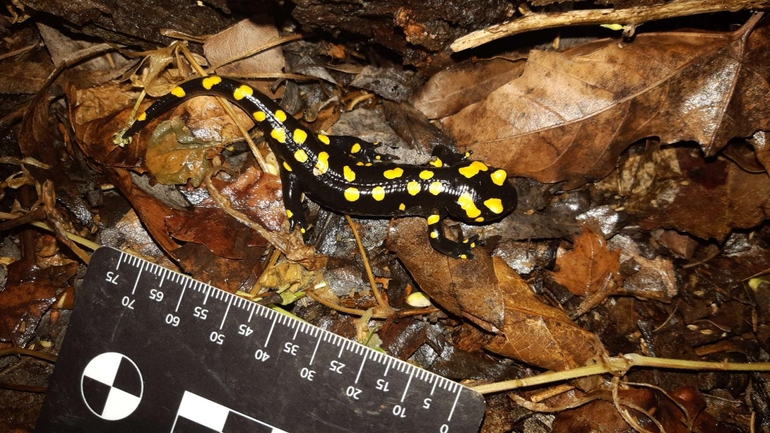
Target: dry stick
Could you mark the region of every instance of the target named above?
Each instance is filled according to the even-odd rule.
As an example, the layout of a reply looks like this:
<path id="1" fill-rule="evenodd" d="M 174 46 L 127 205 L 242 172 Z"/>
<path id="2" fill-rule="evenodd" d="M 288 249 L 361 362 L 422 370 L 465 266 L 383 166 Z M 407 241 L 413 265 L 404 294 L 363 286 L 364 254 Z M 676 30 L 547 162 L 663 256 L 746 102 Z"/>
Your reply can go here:
<path id="1" fill-rule="evenodd" d="M 83 246 L 92 250 L 99 249 L 100 245 L 92 241 L 78 235 L 71 233 L 67 232 L 66 235 L 69 239 Z M 55 230 L 45 222 L 37 221 L 28 221 L 24 223 L 28 223 L 36 227 L 52 232 Z M 0 220 L 5 220 L 7 221 L 19 218 L 19 215 L 4 212 L 0 212 Z"/>
<path id="2" fill-rule="evenodd" d="M 305 294 L 315 301 L 323 305 L 336 311 L 356 316 L 363 316 L 366 312 L 365 310 L 355 309 L 342 306 L 328 301 L 322 298 L 311 290 L 306 290 Z M 373 317 L 377 315 L 374 313 Z M 385 318 L 383 317 L 376 317 L 379 318 Z"/>
<path id="3" fill-rule="evenodd" d="M 379 307 L 386 311 L 392 310 L 388 303 L 383 299 L 381 294 L 376 285 L 366 253 L 357 231 L 353 222 L 349 215 L 345 214 L 346 221 L 351 229 L 357 244 L 364 265 L 371 289 Z"/>
<path id="4" fill-rule="evenodd" d="M 698 0 L 684 0 L 653 6 L 646 6 L 618 9 L 581 10 L 561 13 L 531 13 L 509 22 L 496 25 L 474 32 L 457 39 L 450 47 L 453 51 L 457 52 L 476 47 L 507 36 L 536 30 L 569 26 L 610 24 L 617 23 L 633 26 L 637 26 L 646 22 L 668 18 L 720 12 L 733 12 L 746 9 L 761 10 L 770 9 L 770 0 L 742 0 L 720 1 Z"/>
<path id="5" fill-rule="evenodd" d="M 4 348 L 0 349 L 0 357 L 11 355 L 20 355 L 29 356 L 37 358 L 51 362 L 56 362 L 57 358 L 55 355 L 50 354 L 40 351 L 34 350 L 18 347 L 12 347 L 8 348 Z"/>
<path id="6" fill-rule="evenodd" d="M 623 374 L 632 367 L 655 367 L 673 369 L 696 370 L 733 371 L 770 371 L 770 363 L 739 363 L 695 361 L 650 357 L 631 353 L 619 357 L 609 358 L 605 364 L 598 364 L 555 372 L 550 372 L 531 377 L 499 382 L 471 387 L 476 391 L 483 394 L 506 391 L 519 388 L 606 373 Z"/>

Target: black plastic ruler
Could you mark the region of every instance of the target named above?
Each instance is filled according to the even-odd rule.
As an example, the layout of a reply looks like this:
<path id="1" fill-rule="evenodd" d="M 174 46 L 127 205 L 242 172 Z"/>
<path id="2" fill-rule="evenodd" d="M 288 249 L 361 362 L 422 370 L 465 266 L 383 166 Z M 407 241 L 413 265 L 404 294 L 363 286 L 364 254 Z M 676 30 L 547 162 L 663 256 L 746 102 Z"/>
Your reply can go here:
<path id="1" fill-rule="evenodd" d="M 75 308 L 36 430 L 42 432 L 430 432 L 438 433 L 477 432 L 484 413 L 485 403 L 481 395 L 457 383 L 298 320 L 115 249 L 101 248 L 94 253 L 82 288 L 78 293 Z"/>

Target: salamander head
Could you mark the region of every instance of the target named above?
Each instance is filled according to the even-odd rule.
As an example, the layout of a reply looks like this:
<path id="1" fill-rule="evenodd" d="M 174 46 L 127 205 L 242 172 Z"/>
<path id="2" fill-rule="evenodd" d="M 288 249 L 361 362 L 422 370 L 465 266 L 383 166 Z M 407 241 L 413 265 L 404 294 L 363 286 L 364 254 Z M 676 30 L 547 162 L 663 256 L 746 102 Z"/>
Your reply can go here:
<path id="1" fill-rule="evenodd" d="M 488 167 L 477 161 L 472 161 L 459 169 L 462 175 L 459 179 L 466 184 L 466 188 L 457 188 L 461 192 L 457 198 L 456 202 L 449 206 L 449 212 L 453 219 L 473 223 L 486 223 L 501 219 L 514 210 L 517 204 L 517 191 L 507 180 L 507 174 L 505 170 Z M 481 169 L 477 170 L 471 169 L 474 165 Z"/>

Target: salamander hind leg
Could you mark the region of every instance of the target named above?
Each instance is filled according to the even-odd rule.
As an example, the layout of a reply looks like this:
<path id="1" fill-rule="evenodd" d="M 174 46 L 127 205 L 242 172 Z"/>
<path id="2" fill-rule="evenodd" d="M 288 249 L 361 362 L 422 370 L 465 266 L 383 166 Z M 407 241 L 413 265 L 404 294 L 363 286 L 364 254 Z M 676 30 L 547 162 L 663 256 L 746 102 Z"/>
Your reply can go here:
<path id="1" fill-rule="evenodd" d="M 446 237 L 441 223 L 442 217 L 437 211 L 427 216 L 429 239 L 431 246 L 437 251 L 451 257 L 461 259 L 469 259 L 474 257 L 471 251 L 476 245 L 479 236 L 475 235 L 460 242 L 452 241 Z"/>

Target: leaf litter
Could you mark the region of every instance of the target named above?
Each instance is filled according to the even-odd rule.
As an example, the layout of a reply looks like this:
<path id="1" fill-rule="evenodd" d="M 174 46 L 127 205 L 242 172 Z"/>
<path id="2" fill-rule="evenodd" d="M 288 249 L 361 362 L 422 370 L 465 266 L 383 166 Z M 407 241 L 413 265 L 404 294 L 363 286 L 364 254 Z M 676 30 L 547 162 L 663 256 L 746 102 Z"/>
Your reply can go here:
<path id="1" fill-rule="evenodd" d="M 59 140 L 61 127 L 47 115 L 51 99 L 44 91 L 33 101 L 22 125 L 22 152 L 55 168 L 30 170 L 31 179 L 54 181 L 59 205 L 80 216 L 72 227 L 93 227 L 109 214 L 85 199 L 99 181 L 116 189 L 132 205 L 138 222 L 132 230 L 144 230 L 159 248 L 141 248 L 197 277 L 229 290 L 264 295 L 268 289 L 315 290 L 326 303 L 368 312 L 354 324 L 318 304 L 292 297 L 294 312 L 351 338 L 364 335 L 385 349 L 453 378 L 487 382 L 602 364 L 616 353 L 641 353 L 652 357 L 741 362 L 767 360 L 769 283 L 763 277 L 769 270 L 767 149 L 764 136 L 768 126 L 768 20 L 756 15 L 734 32 L 677 32 L 640 34 L 632 41 L 613 39 L 586 43 L 564 51 L 532 51 L 526 60 L 467 63 L 425 86 L 409 100 L 423 112 L 388 101 L 357 112 L 357 119 L 390 119 L 411 152 L 424 155 L 443 135 L 421 116 L 438 119 L 460 148 L 515 175 L 521 199 L 518 212 L 496 226 L 460 226 L 487 239 L 472 261 L 454 261 L 431 250 L 422 219 L 402 219 L 386 224 L 357 219 L 381 291 L 395 314 L 409 313 L 407 299 L 413 285 L 429 296 L 432 304 L 417 316 L 389 317 L 382 327 L 367 319 L 378 303 L 367 289 L 346 228 L 334 226 L 335 217 L 311 203 L 310 211 L 317 228 L 336 240 L 323 244 L 323 257 L 280 228 L 284 221 L 277 178 L 256 170 L 253 160 L 238 153 L 237 131 L 211 100 L 187 103 L 166 118 L 179 123 L 167 127 L 171 146 L 157 149 L 152 130 L 143 131 L 129 147 L 115 147 L 111 135 L 125 125 L 136 94 L 116 82 L 62 81 L 69 110 L 58 114 L 71 120 L 66 140 Z M 624 373 L 622 380 L 601 376 L 505 394 L 517 409 L 555 413 L 547 421 L 554 432 L 584 428 L 626 431 L 642 424 L 667 431 L 686 431 L 682 418 L 702 431 L 747 431 L 750 415 L 768 407 L 765 377 L 725 373 L 704 374 L 639 370 Z M 21 276 L 23 260 L 11 264 L 5 291 L 4 340 L 22 346 L 35 339 L 34 329 L 76 273 L 72 261 L 38 270 L 28 263 L 24 269 L 48 283 L 32 285 Z M 159 94 L 184 75 L 177 67 L 176 47 L 156 52 L 149 72 L 130 78 Z M 483 431 L 521 430 L 531 413 L 519 419 L 492 395 Z M 304 85 L 301 93 L 291 81 L 275 95 L 301 95 L 334 114 L 339 91 Z M 137 177 L 170 187 L 189 202 L 187 207 L 172 206 L 154 189 L 139 188 Z M 398 81 L 400 101 L 415 79 L 392 68 L 382 72 L 386 88 Z M 366 88 L 387 98 L 391 89 L 377 88 L 378 69 L 366 68 Z M 291 259 L 271 268 L 271 243 Z M 287 68 L 306 45 L 290 47 Z M 75 174 L 79 169 L 91 176 L 90 191 Z M 240 40 L 240 30 L 219 36 L 224 41 Z M 365 70 L 335 67 L 327 74 L 341 83 L 339 70 Z M 238 74 L 250 72 L 249 62 L 235 65 Z M 305 273 L 296 261 L 321 273 Z M 207 49 L 217 52 L 214 38 Z"/>

